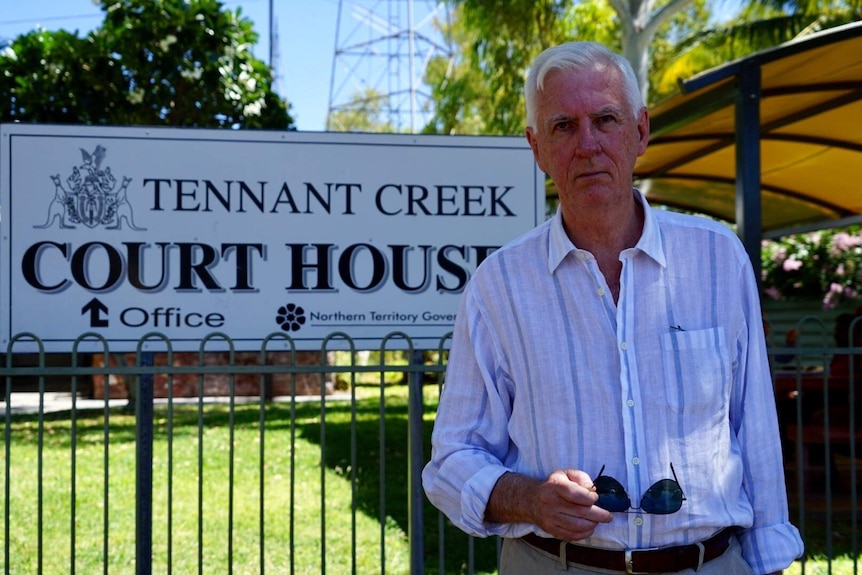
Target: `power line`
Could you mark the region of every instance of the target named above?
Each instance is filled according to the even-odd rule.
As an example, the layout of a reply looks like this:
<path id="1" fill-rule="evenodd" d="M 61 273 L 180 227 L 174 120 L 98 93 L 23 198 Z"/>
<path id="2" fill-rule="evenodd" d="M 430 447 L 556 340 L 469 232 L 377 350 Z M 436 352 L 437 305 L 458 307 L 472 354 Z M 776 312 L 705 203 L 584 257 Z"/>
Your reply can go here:
<path id="1" fill-rule="evenodd" d="M 102 18 L 104 14 L 100 12 L 98 13 L 92 13 L 77 15 L 58 16 L 29 18 L 14 20 L 0 20 L 0 26 L 25 24 L 30 23 L 36 23 L 52 21 L 74 20 L 92 18 Z"/>
<path id="2" fill-rule="evenodd" d="M 336 40 L 331 77 L 327 129 L 334 113 L 343 111 L 377 109 L 379 116 L 395 130 L 416 133 L 430 118 L 433 111 L 429 91 L 424 84 L 426 66 L 436 57 L 452 58 L 452 50 L 447 38 L 442 38 L 435 26 L 435 20 L 448 21 L 448 3 L 438 0 L 350 0 L 340 0 L 336 25 Z M 344 13 L 345 3 L 350 8 L 350 14 Z"/>

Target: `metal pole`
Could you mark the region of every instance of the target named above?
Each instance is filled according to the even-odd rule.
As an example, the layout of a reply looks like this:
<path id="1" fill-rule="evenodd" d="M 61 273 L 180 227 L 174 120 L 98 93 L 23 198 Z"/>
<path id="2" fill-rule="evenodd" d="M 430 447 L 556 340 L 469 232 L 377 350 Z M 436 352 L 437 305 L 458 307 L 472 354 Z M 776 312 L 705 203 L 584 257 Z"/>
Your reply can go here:
<path id="1" fill-rule="evenodd" d="M 410 575 L 424 575 L 424 558 L 423 517 L 424 495 L 421 483 L 421 474 L 424 463 L 423 413 L 424 409 L 423 400 L 423 373 L 420 369 L 412 372 L 409 381 L 408 404 L 408 423 L 409 427 L 408 450 L 409 530 L 408 536 L 410 547 Z M 414 349 L 411 361 L 412 366 L 421 366 L 424 362 L 424 352 Z"/>
<path id="2" fill-rule="evenodd" d="M 408 0 L 408 26 L 409 66 L 409 78 L 410 100 L 410 132 L 416 134 L 416 96 L 415 73 L 414 51 L 415 51 L 414 41 L 415 33 L 414 27 L 413 4 L 413 0 Z"/>
<path id="3" fill-rule="evenodd" d="M 152 501 L 153 483 L 153 420 L 154 378 L 153 374 L 141 374 L 138 379 L 139 385 L 135 406 L 136 420 L 136 575 L 152 575 L 152 524 L 153 510 Z M 145 367 L 154 366 L 153 352 L 142 352 L 140 356 L 140 366 Z"/>
<path id="4" fill-rule="evenodd" d="M 275 71 L 273 70 L 274 62 L 274 47 L 273 43 L 274 35 L 274 0 L 269 0 L 269 20 L 269 64 L 272 74 L 275 75 Z"/>
<path id="5" fill-rule="evenodd" d="M 751 260 L 758 287 L 761 281 L 761 261 L 760 256 L 762 228 L 761 189 L 760 114 L 761 78 L 760 65 L 755 61 L 742 65 L 739 75 L 739 82 L 736 105 L 736 220 L 738 225 L 737 232 Z"/>

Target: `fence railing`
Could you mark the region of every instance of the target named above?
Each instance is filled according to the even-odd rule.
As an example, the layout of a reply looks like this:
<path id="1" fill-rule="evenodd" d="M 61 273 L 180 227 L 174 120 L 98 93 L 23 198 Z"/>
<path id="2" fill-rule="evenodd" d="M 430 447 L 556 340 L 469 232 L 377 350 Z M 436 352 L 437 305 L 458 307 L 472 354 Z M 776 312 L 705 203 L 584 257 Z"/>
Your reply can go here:
<path id="1" fill-rule="evenodd" d="M 134 354 L 116 353 L 87 333 L 69 354 L 44 354 L 35 335 L 23 334 L 10 344 L 0 362 L 0 380 L 4 383 L 3 573 L 290 573 L 403 573 L 408 574 L 495 573 L 500 540 L 467 538 L 429 505 L 421 489 L 420 474 L 428 455 L 430 432 L 447 360 L 447 340 L 434 350 L 415 350 L 401 333 L 374 350 L 356 350 L 352 341 L 337 334 L 316 352 L 295 351 L 289 340 L 266 341 L 258 352 L 234 352 L 229 338 L 218 333 L 203 341 L 199 352 L 173 352 L 169 341 L 153 333 L 142 340 Z M 858 554 L 857 439 L 854 386 L 836 387 L 827 366 L 839 352 L 855 356 L 862 349 L 810 348 L 773 349 L 785 362 L 775 369 L 776 394 L 781 411 L 788 491 L 793 518 L 806 540 L 807 556 L 831 567 L 834 561 L 850 563 L 855 573 Z M 801 397 L 822 397 L 845 410 L 807 410 Z M 40 348 L 35 353 L 17 354 L 14 347 L 27 340 Z"/>

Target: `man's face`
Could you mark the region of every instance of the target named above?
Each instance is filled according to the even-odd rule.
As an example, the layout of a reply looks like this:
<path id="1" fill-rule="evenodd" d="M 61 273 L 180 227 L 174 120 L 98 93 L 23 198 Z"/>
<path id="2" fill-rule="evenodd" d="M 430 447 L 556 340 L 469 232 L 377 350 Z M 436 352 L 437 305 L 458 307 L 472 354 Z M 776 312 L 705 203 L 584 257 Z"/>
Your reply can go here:
<path id="1" fill-rule="evenodd" d="M 537 94 L 536 125 L 532 128 L 527 128 L 526 135 L 539 167 L 553 179 L 560 192 L 560 199 L 564 208 L 593 207 L 606 202 L 615 203 L 631 197 L 632 174 L 637 157 L 644 153 L 648 144 L 649 123 L 646 109 L 641 110 L 636 119 L 626 100 L 615 68 L 576 73 L 564 70 L 553 71 L 545 77 L 544 90 Z"/>

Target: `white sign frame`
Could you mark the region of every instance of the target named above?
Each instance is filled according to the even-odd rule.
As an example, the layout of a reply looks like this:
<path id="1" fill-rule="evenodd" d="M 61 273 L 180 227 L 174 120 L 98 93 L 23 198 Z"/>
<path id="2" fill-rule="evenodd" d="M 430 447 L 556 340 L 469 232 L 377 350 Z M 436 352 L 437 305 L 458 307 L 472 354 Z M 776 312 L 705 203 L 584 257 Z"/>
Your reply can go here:
<path id="1" fill-rule="evenodd" d="M 313 350 L 334 333 L 344 333 L 358 349 L 375 349 L 394 332 L 407 334 L 415 349 L 435 349 L 451 330 L 464 284 L 484 256 L 545 220 L 544 177 L 523 137 L 398 135 L 0 124 L 0 342 L 4 351 L 16 334 L 33 333 L 49 352 L 67 352 L 83 333 L 94 333 L 108 341 L 111 351 L 137 351 L 141 338 L 154 332 L 169 337 L 173 351 L 197 351 L 203 337 L 225 333 L 236 350 L 260 350 L 261 342 L 273 333 L 286 334 L 298 350 Z M 22 338 L 11 351 L 35 351 L 31 338 Z"/>

